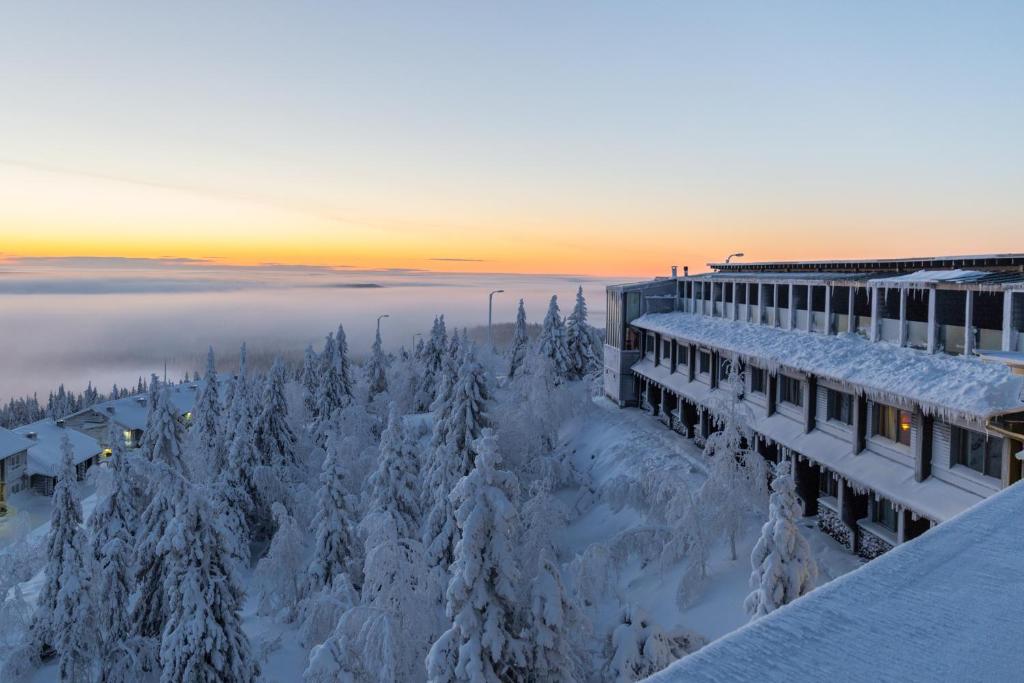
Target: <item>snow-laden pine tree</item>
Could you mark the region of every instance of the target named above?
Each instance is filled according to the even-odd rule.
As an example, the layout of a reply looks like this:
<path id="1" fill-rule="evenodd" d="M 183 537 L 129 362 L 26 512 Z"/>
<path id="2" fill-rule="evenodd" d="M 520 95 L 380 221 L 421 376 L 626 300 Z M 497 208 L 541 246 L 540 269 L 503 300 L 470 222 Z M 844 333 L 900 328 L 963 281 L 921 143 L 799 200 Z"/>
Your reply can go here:
<path id="1" fill-rule="evenodd" d="M 508 352 L 508 370 L 507 375 L 509 379 L 514 379 L 522 367 L 528 353 L 529 343 L 524 299 L 520 298 L 512 338 Z"/>
<path id="2" fill-rule="evenodd" d="M 477 453 L 472 471 L 460 481 L 451 494 L 461 538 L 456 546 L 451 578 L 446 595 L 446 613 L 452 625 L 432 646 L 426 660 L 428 680 L 436 683 L 452 681 L 493 682 L 519 679 L 526 664 L 525 644 L 518 638 L 521 629 L 517 626 L 515 585 L 517 578 L 517 560 L 514 546 L 518 523 L 516 504 L 518 483 L 513 473 L 500 469 L 501 458 L 493 432 L 488 428 L 474 446 Z"/>
<path id="3" fill-rule="evenodd" d="M 317 512 L 314 520 L 315 538 L 312 558 L 308 571 L 308 584 L 311 592 L 321 590 L 330 585 L 337 574 L 345 573 L 353 582 L 357 583 L 362 554 L 352 530 L 353 516 L 347 498 L 345 479 L 345 458 L 354 457 L 357 447 L 351 438 L 342 440 L 332 434 L 327 437 L 324 448 L 326 455 L 323 463 L 318 494 Z"/>
<path id="4" fill-rule="evenodd" d="M 119 428 L 112 422 L 109 437 L 112 452 L 108 459 L 112 477 L 110 494 L 99 502 L 89 520 L 91 561 L 94 568 L 92 586 L 94 611 L 93 620 L 98 647 L 98 661 L 100 679 L 108 683 L 127 683 L 137 677 L 123 645 L 130 631 L 127 607 L 132 592 L 131 569 L 134 540 L 133 532 L 138 522 L 138 515 L 126 451 Z"/>
<path id="5" fill-rule="evenodd" d="M 387 425 L 381 437 L 378 466 L 368 479 L 370 495 L 370 512 L 389 515 L 394 521 L 397 535 L 404 538 L 414 538 L 418 532 L 420 519 L 419 492 L 420 486 L 417 457 L 409 442 L 402 417 L 393 403 L 389 412 Z"/>
<path id="6" fill-rule="evenodd" d="M 296 437 L 288 423 L 288 408 L 285 392 L 286 373 L 283 359 L 277 358 L 270 369 L 264 387 L 263 395 L 258 409 L 253 427 L 253 444 L 262 466 L 273 468 L 279 476 L 287 477 L 289 472 L 298 467 Z"/>
<path id="7" fill-rule="evenodd" d="M 371 351 L 370 358 L 365 368 L 368 391 L 368 399 L 371 403 L 375 396 L 388 391 L 387 375 L 388 363 L 387 358 L 383 351 L 380 330 L 378 325 Z"/>
<path id="8" fill-rule="evenodd" d="M 321 358 L 321 364 L 313 414 L 313 432 L 316 443 L 321 446 L 330 429 L 331 421 L 336 411 L 340 410 L 349 402 L 343 392 L 338 368 L 340 364 L 337 346 L 332 335 L 328 335 Z"/>
<path id="9" fill-rule="evenodd" d="M 599 366 L 599 353 L 594 347 L 594 339 L 587 322 L 587 308 L 582 286 L 577 290 L 575 308 L 568 318 L 566 328 L 566 343 L 572 378 L 579 379 L 589 374 Z"/>
<path id="10" fill-rule="evenodd" d="M 222 435 L 224 443 L 229 445 L 239 431 L 250 433 L 254 417 L 253 411 L 256 398 L 253 394 L 252 380 L 248 375 L 247 347 L 244 342 L 240 348 L 240 357 L 238 374 L 229 385 L 230 391 L 225 393 L 226 409 L 223 416 Z"/>
<path id="11" fill-rule="evenodd" d="M 745 609 L 752 618 L 761 617 L 811 591 L 814 587 L 818 571 L 808 543 L 800 532 L 797 522 L 800 516 L 800 507 L 797 499 L 789 462 L 782 462 L 776 468 L 769 504 L 769 517 L 751 554 L 752 573 L 750 579 L 751 592 L 744 602 Z"/>
<path id="12" fill-rule="evenodd" d="M 425 345 L 421 355 L 422 365 L 420 376 L 420 383 L 416 393 L 414 402 L 416 412 L 424 412 L 430 409 L 437 395 L 437 387 L 442 371 L 443 360 L 448 344 L 447 335 L 443 315 L 434 319 L 430 336 Z"/>
<path id="13" fill-rule="evenodd" d="M 305 541 L 305 534 L 296 521 L 281 503 L 276 503 L 271 507 L 277 529 L 266 556 L 258 562 L 255 572 L 255 583 L 259 591 L 258 611 L 261 615 L 274 617 L 281 622 L 290 623 L 296 619 L 303 589 L 302 578 L 308 563 Z"/>
<path id="14" fill-rule="evenodd" d="M 149 416 L 147 430 L 143 436 L 141 454 L 151 462 L 157 462 L 183 472 L 188 470 L 184 459 L 184 451 L 185 431 L 176 407 L 172 400 L 169 386 L 160 386 Z"/>
<path id="15" fill-rule="evenodd" d="M 558 680 L 564 683 L 573 683 L 579 679 L 579 663 L 573 648 L 570 635 L 570 614 L 572 606 L 563 584 L 559 566 L 550 550 L 544 549 L 540 555 L 537 574 L 532 583 L 530 608 L 531 614 L 528 630 L 530 673 L 531 680 L 540 681 Z"/>
<path id="16" fill-rule="evenodd" d="M 551 368 L 556 378 L 561 379 L 571 378 L 573 371 L 573 365 L 568 353 L 565 324 L 561 316 L 556 294 L 550 298 L 549 307 L 544 319 L 541 333 L 537 342 L 539 354 L 551 360 Z"/>
<path id="17" fill-rule="evenodd" d="M 706 439 L 704 450 L 709 475 L 699 494 L 700 504 L 708 511 L 713 531 L 724 534 L 728 541 L 731 560 L 737 559 L 736 541 L 747 515 L 763 510 L 767 491 L 767 472 L 764 459 L 752 449 L 753 433 L 750 426 L 753 422 L 752 412 L 743 400 L 744 379 L 735 362 L 731 362 L 728 378 L 715 394 L 709 407 L 718 430 Z"/>
<path id="18" fill-rule="evenodd" d="M 65 434 L 61 440 L 61 469 L 54 492 L 43 582 L 29 631 L 29 638 L 36 655 L 56 651 L 60 681 L 91 681 L 94 675 L 95 640 L 92 622 L 94 612 L 90 586 L 92 572 L 87 537 L 82 525 L 82 510 L 77 491 L 77 480 L 72 445 Z"/>
<path id="19" fill-rule="evenodd" d="M 208 476 L 216 476 L 226 464 L 226 450 L 222 435 L 222 425 L 223 421 L 218 374 L 216 370 L 214 352 L 211 346 L 208 353 L 206 370 L 192 412 L 192 419 L 187 441 L 192 460 L 191 466 Z"/>
<path id="20" fill-rule="evenodd" d="M 670 637 L 639 608 L 634 606 L 627 606 L 624 610 L 617 626 L 613 629 L 609 645 L 610 654 L 604 680 L 613 681 L 617 683 L 629 683 L 649 677 L 688 653 L 689 637 Z"/>
<path id="21" fill-rule="evenodd" d="M 230 681 L 234 683 L 248 683 L 257 680 L 259 670 L 242 627 L 239 613 L 242 590 L 213 522 L 215 514 L 206 502 L 201 491 L 189 487 L 176 505 L 176 512 L 156 550 L 166 558 L 163 585 L 166 604 L 166 619 L 160 646 L 161 683 L 177 683 L 183 681 Z"/>
<path id="22" fill-rule="evenodd" d="M 346 403 L 352 400 L 354 389 L 354 379 L 350 361 L 348 357 L 348 350 L 347 337 L 342 324 L 339 324 L 335 337 L 335 343 L 337 351 L 337 361 L 338 377 L 340 385 L 340 391 Z"/>
<path id="23" fill-rule="evenodd" d="M 315 414 L 317 388 L 319 384 L 319 377 L 320 361 L 311 344 L 306 347 L 300 381 L 303 389 L 303 402 L 305 409 L 307 419 L 312 419 Z"/>
<path id="24" fill-rule="evenodd" d="M 436 414 L 449 401 L 452 389 L 457 381 L 463 358 L 466 349 L 459 335 L 456 331 L 451 337 L 446 350 L 441 359 L 440 368 L 435 386 L 434 401 L 429 408 Z"/>

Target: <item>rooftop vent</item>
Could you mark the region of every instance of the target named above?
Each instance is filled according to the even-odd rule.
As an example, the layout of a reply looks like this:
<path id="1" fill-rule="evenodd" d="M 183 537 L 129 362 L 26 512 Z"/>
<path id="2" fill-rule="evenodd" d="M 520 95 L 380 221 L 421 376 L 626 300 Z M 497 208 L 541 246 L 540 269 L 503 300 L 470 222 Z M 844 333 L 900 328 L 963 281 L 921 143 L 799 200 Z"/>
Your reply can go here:
<path id="1" fill-rule="evenodd" d="M 26 432 L 24 435 L 27 439 L 35 441 L 38 437 L 37 433 L 33 431 L 29 431 L 31 432 Z"/>

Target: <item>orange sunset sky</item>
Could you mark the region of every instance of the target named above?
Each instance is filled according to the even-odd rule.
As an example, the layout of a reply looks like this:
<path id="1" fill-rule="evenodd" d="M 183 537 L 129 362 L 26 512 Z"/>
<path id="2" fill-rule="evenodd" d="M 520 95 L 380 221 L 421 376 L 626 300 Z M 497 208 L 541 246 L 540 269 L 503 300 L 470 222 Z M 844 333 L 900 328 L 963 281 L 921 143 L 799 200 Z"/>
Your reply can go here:
<path id="1" fill-rule="evenodd" d="M 673 263 L 696 270 L 737 250 L 752 259 L 852 258 L 1022 251 L 1024 119 L 1024 17 L 1012 7 L 997 15 L 979 3 L 934 10 L 926 3 L 841 8 L 795 2 L 783 13 L 754 4 L 576 4 L 505 7 L 453 4 L 388 8 L 300 5 L 138 7 L 114 2 L 82 9 L 29 3 L 3 10 L 0 33 L 5 105 L 0 110 L 0 259 L 30 256 L 212 257 L 231 263 L 279 262 L 358 267 L 626 276 L 665 273 Z"/>

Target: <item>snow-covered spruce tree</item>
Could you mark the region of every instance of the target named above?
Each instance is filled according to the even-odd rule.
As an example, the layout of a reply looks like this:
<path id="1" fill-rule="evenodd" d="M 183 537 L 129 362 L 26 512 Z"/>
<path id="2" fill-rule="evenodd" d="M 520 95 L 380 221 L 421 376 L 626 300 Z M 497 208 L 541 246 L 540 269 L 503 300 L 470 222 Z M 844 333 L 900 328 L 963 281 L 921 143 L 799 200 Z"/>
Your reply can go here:
<path id="1" fill-rule="evenodd" d="M 381 437 L 377 470 L 369 477 L 370 499 L 370 511 L 389 514 L 393 518 L 398 537 L 414 538 L 419 528 L 420 515 L 419 498 L 420 485 L 417 459 L 406 436 L 403 420 L 396 407 L 393 403 L 388 418 L 387 426 Z"/>
<path id="2" fill-rule="evenodd" d="M 303 674 L 303 683 L 393 683 L 414 679 L 400 675 L 398 661 L 401 653 L 409 651 L 409 643 L 399 639 L 394 632 L 393 621 L 390 615 L 382 610 L 360 605 L 347 610 L 340 618 L 328 639 L 311 650 L 308 666 Z"/>
<path id="3" fill-rule="evenodd" d="M 308 569 L 308 583 L 310 591 L 318 591 L 330 585 L 337 574 L 345 573 L 357 585 L 361 557 L 355 536 L 352 532 L 353 516 L 346 496 L 345 475 L 345 458 L 358 449 L 350 438 L 341 440 L 334 434 L 328 436 L 324 447 L 326 453 L 320 477 L 317 511 L 314 521 L 315 537 L 313 556 Z"/>
<path id="4" fill-rule="evenodd" d="M 76 490 L 77 480 L 72 445 L 65 434 L 61 441 L 61 469 L 53 496 L 50 531 L 47 540 L 47 556 L 43 583 L 38 596 L 37 605 L 29 630 L 29 638 L 36 657 L 52 650 L 57 654 L 60 681 L 92 681 L 95 650 L 94 632 L 92 627 L 93 607 L 90 590 L 91 565 L 86 534 L 82 526 L 82 511 Z"/>
<path id="5" fill-rule="evenodd" d="M 321 364 L 313 414 L 313 427 L 314 441 L 321 446 L 330 428 L 331 421 L 336 411 L 340 410 L 346 405 L 348 401 L 342 390 L 341 381 L 338 370 L 339 366 L 338 351 L 333 335 L 329 335 L 326 340 L 323 353 L 321 355 Z"/>
<path id="6" fill-rule="evenodd" d="M 516 504 L 518 483 L 513 473 L 500 469 L 501 459 L 493 432 L 488 428 L 474 446 L 477 453 L 472 471 L 460 481 L 451 494 L 461 538 L 456 547 L 451 579 L 446 596 L 446 613 L 452 625 L 432 646 L 426 660 L 428 679 L 435 683 L 454 681 L 492 682 L 519 679 L 526 662 L 525 644 L 517 637 L 515 584 L 517 579 L 517 564 L 514 546 L 518 523 Z"/>
<path id="7" fill-rule="evenodd" d="M 193 459 L 191 466 L 208 476 L 214 476 L 222 470 L 226 463 L 226 450 L 222 435 L 222 426 L 223 420 L 218 376 L 215 366 L 214 350 L 210 347 L 208 353 L 206 370 L 192 413 L 192 421 L 189 429 L 187 442 Z"/>
<path id="8" fill-rule="evenodd" d="M 769 505 L 769 518 L 762 528 L 761 535 L 751 554 L 752 571 L 750 581 L 752 591 L 745 600 L 744 607 L 753 619 L 763 616 L 811 591 L 814 587 L 818 571 L 808 543 L 799 530 L 797 522 L 800 516 L 794 481 L 790 471 L 790 463 L 782 462 L 776 468 Z"/>
<path id="9" fill-rule="evenodd" d="M 726 535 L 730 550 L 730 559 L 737 559 L 736 540 L 747 514 L 763 511 L 766 496 L 767 473 L 764 459 L 752 449 L 753 435 L 749 425 L 753 423 L 753 415 L 743 400 L 744 381 L 736 363 L 732 361 L 728 378 L 714 397 L 710 409 L 718 430 L 707 438 L 703 452 L 708 461 L 708 476 L 699 495 L 702 505 L 709 511 L 713 530 Z"/>
<path id="10" fill-rule="evenodd" d="M 345 403 L 351 401 L 354 393 L 354 379 L 350 361 L 348 357 L 348 350 L 347 337 L 342 324 L 339 324 L 335 337 L 335 342 L 337 353 L 337 361 L 338 377 L 340 385 L 340 392 L 344 398 Z"/>
<path id="11" fill-rule="evenodd" d="M 435 420 L 438 412 L 446 405 L 450 398 L 452 389 L 457 381 L 463 360 L 463 354 L 466 349 L 459 335 L 456 331 L 451 337 L 446 350 L 442 357 L 435 387 L 434 400 L 430 407 L 435 414 Z"/>
<path id="12" fill-rule="evenodd" d="M 597 368 L 599 364 L 598 359 L 599 355 L 593 344 L 594 340 L 587 322 L 587 308 L 582 286 L 577 290 L 575 306 L 567 321 L 566 332 L 566 343 L 572 378 L 577 379 L 585 377 Z"/>
<path id="13" fill-rule="evenodd" d="M 261 465 L 275 469 L 279 475 L 285 475 L 298 466 L 296 450 L 296 437 L 288 423 L 288 408 L 285 392 L 286 375 L 283 360 L 276 358 L 267 377 L 261 403 L 256 416 L 253 428 L 253 443 Z"/>
<path id="14" fill-rule="evenodd" d="M 366 367 L 366 374 L 368 390 L 367 398 L 371 403 L 375 396 L 387 392 L 388 388 L 387 379 L 388 362 L 382 348 L 382 341 L 378 325 L 371 351 L 371 355 Z"/>
<path id="15" fill-rule="evenodd" d="M 448 345 L 447 335 L 443 316 L 435 317 L 429 340 L 426 342 L 421 357 L 422 363 L 420 383 L 416 392 L 415 400 L 416 412 L 424 412 L 430 409 L 437 395 L 437 386 L 441 375 L 443 358 Z"/>
<path id="16" fill-rule="evenodd" d="M 305 350 L 300 382 L 303 390 L 303 402 L 305 409 L 307 419 L 311 419 L 315 416 L 316 396 L 317 390 L 319 383 L 319 378 L 320 360 L 313 348 L 312 345 L 308 345 Z"/>
<path id="17" fill-rule="evenodd" d="M 228 403 L 223 417 L 222 434 L 225 444 L 229 445 L 237 433 L 242 432 L 251 434 L 256 398 L 253 394 L 253 388 L 252 379 L 248 376 L 247 359 L 247 348 L 244 342 L 240 349 L 240 360 L 238 374 L 229 385 L 230 393 L 226 393 L 225 399 Z"/>
<path id="18" fill-rule="evenodd" d="M 565 325 L 561 316 L 556 295 L 552 295 L 548 310 L 543 322 L 542 330 L 538 342 L 538 352 L 552 361 L 552 371 L 558 380 L 571 378 L 573 371 L 573 366 L 567 347 Z"/>
<path id="19" fill-rule="evenodd" d="M 161 683 L 177 683 L 181 681 L 229 681 L 240 683 L 255 681 L 260 671 L 250 651 L 249 641 L 242 628 L 239 612 L 242 591 L 213 522 L 214 514 L 205 501 L 202 492 L 190 487 L 176 506 L 176 512 L 157 549 L 166 559 L 163 586 L 167 609 L 160 648 Z"/>
<path id="20" fill-rule="evenodd" d="M 508 360 L 509 364 L 507 375 L 509 379 L 515 378 L 526 359 L 529 345 L 526 316 L 524 301 L 521 297 L 518 306 L 517 315 L 508 352 Z"/>
<path id="21" fill-rule="evenodd" d="M 159 390 L 149 416 L 147 430 L 144 434 L 141 449 L 142 455 L 152 462 L 159 462 L 176 470 L 186 471 L 187 467 L 183 457 L 183 447 L 185 439 L 185 431 L 176 407 L 171 398 L 170 389 L 163 385 Z"/>
<path id="22" fill-rule="evenodd" d="M 138 513 L 123 440 L 119 430 L 112 422 L 109 439 L 112 451 L 108 460 L 112 474 L 111 493 L 97 504 L 88 524 L 91 531 L 90 553 L 94 569 L 92 586 L 94 611 L 93 615 L 101 680 L 110 683 L 131 681 L 138 675 L 133 671 L 123 644 L 129 633 L 129 624 L 127 608 L 132 591 L 131 568 L 134 540 L 133 532 L 138 522 Z"/>
<path id="23" fill-rule="evenodd" d="M 579 679 L 579 665 L 571 643 L 569 618 L 572 606 L 564 588 L 560 569 L 553 554 L 545 548 L 540 555 L 537 574 L 532 583 L 530 608 L 531 616 L 528 629 L 530 672 L 530 679 L 537 681 L 559 680 L 565 683 L 572 683 Z"/>
<path id="24" fill-rule="evenodd" d="M 266 556 L 258 562 L 255 572 L 255 583 L 259 590 L 259 601 L 258 610 L 261 615 L 272 616 L 285 623 L 292 623 L 297 615 L 303 588 L 301 577 L 308 564 L 304 533 L 282 503 L 274 503 L 272 511 L 277 529 Z"/>
<path id="25" fill-rule="evenodd" d="M 673 637 L 667 634 L 640 609 L 634 606 L 628 606 L 624 609 L 619 623 L 612 632 L 609 644 L 610 655 L 604 679 L 618 683 L 629 683 L 649 677 L 688 653 L 695 639 L 688 634 Z"/>

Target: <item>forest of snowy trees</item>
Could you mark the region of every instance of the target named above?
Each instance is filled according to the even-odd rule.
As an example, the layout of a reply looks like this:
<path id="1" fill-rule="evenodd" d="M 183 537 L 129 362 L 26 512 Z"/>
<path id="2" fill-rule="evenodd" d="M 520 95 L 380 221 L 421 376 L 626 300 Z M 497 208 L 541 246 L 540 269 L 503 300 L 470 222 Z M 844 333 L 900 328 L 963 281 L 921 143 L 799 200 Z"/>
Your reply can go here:
<path id="1" fill-rule="evenodd" d="M 626 605 L 608 628 L 595 628 L 593 606 L 609 579 L 606 549 L 566 558 L 554 541 L 571 514 L 556 492 L 571 487 L 595 489 L 558 446 L 559 430 L 591 401 L 600 380 L 602 339 L 590 325 L 581 288 L 571 313 L 564 317 L 552 296 L 539 335 L 531 338 L 522 301 L 509 347 L 498 352 L 478 346 L 439 316 L 415 349 L 386 354 L 379 331 L 366 364 L 352 364 L 343 326 L 327 335 L 321 349 L 307 348 L 300 368 L 277 362 L 264 374 L 249 370 L 244 345 L 236 372 L 219 376 L 212 349 L 187 430 L 158 380 L 137 388 L 153 398 L 140 449 L 128 453 L 116 437 L 93 512 L 85 524 L 68 444 L 44 552 L 36 554 L 44 580 L 33 610 L 21 599 L 17 583 L 8 585 L 6 640 L 17 645 L 0 676 L 13 682 L 54 661 L 61 681 L 260 681 L 260 657 L 242 625 L 241 609 L 251 603 L 259 617 L 294 630 L 305 653 L 303 668 L 265 680 L 344 681 L 548 681 L 637 680 L 692 650 L 698 639 L 664 631 L 635 606 Z M 665 472 L 613 479 L 599 493 L 612 509 L 655 500 L 660 514 L 652 557 L 663 563 L 688 558 L 679 600 L 704 580 L 712 539 L 723 538 L 734 553 L 743 515 L 764 513 L 768 477 L 763 462 L 749 451 L 739 398 L 727 396 L 717 414 L 721 429 L 707 442 L 708 479 L 696 490 Z M 792 526 L 792 479 L 784 470 L 775 478 L 765 539 L 756 547 L 750 614 L 761 615 L 807 591 L 814 583 L 814 562 Z M 742 386 L 735 372 L 729 386 Z"/>

